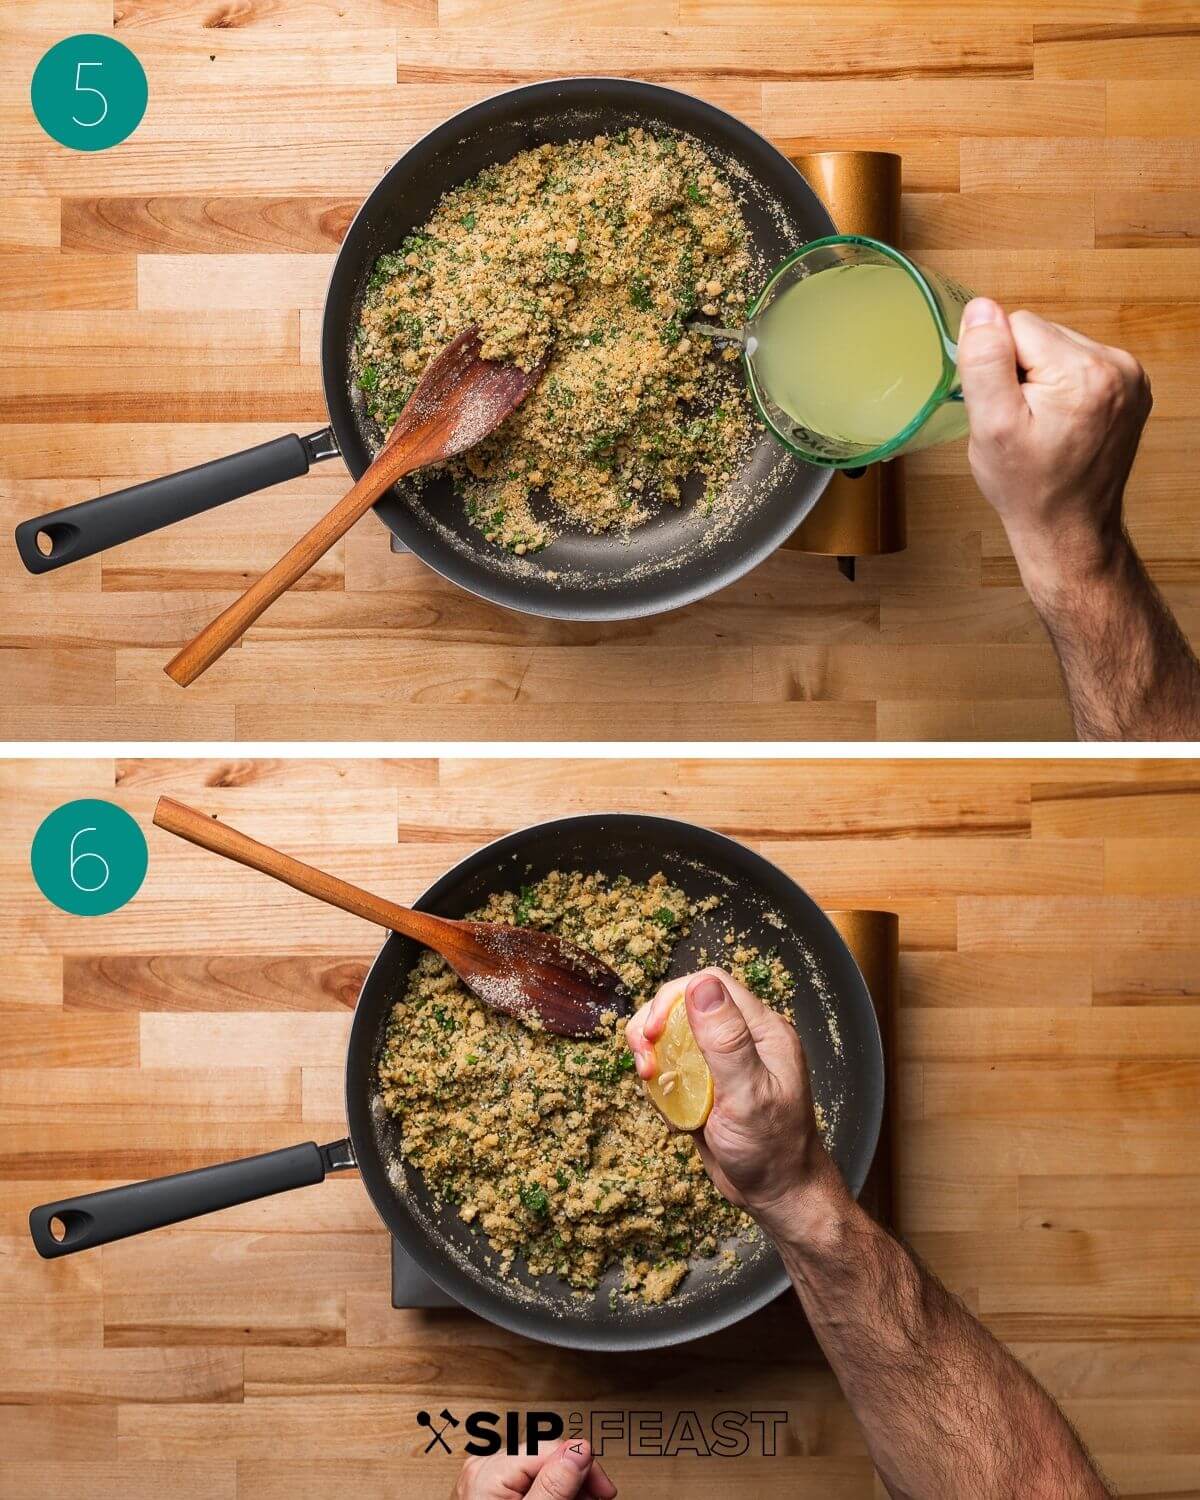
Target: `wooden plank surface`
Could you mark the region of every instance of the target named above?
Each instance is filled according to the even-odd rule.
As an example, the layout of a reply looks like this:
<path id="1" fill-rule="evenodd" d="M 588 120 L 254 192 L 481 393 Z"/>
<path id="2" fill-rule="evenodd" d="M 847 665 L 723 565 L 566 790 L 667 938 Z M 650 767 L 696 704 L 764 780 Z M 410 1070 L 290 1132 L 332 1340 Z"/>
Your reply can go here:
<path id="1" fill-rule="evenodd" d="M 1200 896 L 1194 876 L 1200 833 L 1200 767 L 1183 761 L 238 761 L 0 762 L 0 928 L 5 956 L 0 1066 L 0 1495 L 62 1500 L 83 1485 L 98 1500 L 140 1500 L 168 1489 L 183 1500 L 323 1500 L 348 1484 L 372 1500 L 446 1494 L 457 1461 L 424 1456 L 418 1409 L 656 1409 L 771 1408 L 789 1413 L 778 1458 L 612 1462 L 624 1491 L 648 1496 L 783 1493 L 820 1500 L 865 1500 L 877 1493 L 855 1424 L 786 1304 L 700 1349 L 602 1361 L 520 1341 L 468 1315 L 391 1310 L 387 1239 L 358 1181 L 347 1177 L 59 1262 L 36 1259 L 24 1223 L 32 1204 L 342 1131 L 342 1050 L 359 985 L 378 941 L 371 929 L 165 836 L 149 824 L 154 797 L 165 791 L 405 900 L 483 841 L 535 819 L 612 807 L 672 813 L 747 840 L 829 905 L 871 904 L 901 913 L 901 1000 L 892 1088 L 900 1230 L 1054 1391 L 1123 1492 L 1180 1500 L 1199 1494 L 1200 1182 Z M 150 873 L 136 900 L 105 919 L 73 919 L 47 906 L 29 882 L 26 849 L 40 818 L 68 796 L 110 797 L 134 813 L 149 835 Z"/>
<path id="2" fill-rule="evenodd" d="M 1130 526 L 1188 633 L 1200 637 L 1200 514 L 1194 496 L 1200 288 L 1200 49 L 1192 0 L 1010 0 L 965 7 L 942 0 L 817 4 L 770 0 L 502 0 L 239 0 L 39 0 L 4 10 L 0 92 L 0 520 L 6 528 L 31 515 L 323 422 L 317 341 L 327 270 L 356 207 L 398 152 L 458 108 L 499 89 L 545 76 L 599 72 L 643 76 L 703 95 L 795 152 L 829 145 L 898 149 L 905 157 L 904 241 L 912 253 L 986 291 L 1070 321 L 1140 352 L 1153 375 L 1158 407 L 1130 489 Z M 5 547 L 0 567 L 0 735 L 18 738 L 719 740 L 1057 738 L 1071 734 L 1060 682 L 998 525 L 973 487 L 961 444 L 908 463 L 909 550 L 863 563 L 852 586 L 825 560 L 785 551 L 711 600 L 665 617 L 605 627 L 549 622 L 494 610 L 389 549 L 387 532 L 369 516 L 193 690 L 176 690 L 160 670 L 175 650 L 329 506 L 346 482 L 340 464 L 36 581 Z M 53 39 L 76 30 L 112 31 L 140 54 L 150 79 L 150 109 L 135 136 L 110 153 L 65 152 L 41 134 L 27 107 L 28 73 Z"/>

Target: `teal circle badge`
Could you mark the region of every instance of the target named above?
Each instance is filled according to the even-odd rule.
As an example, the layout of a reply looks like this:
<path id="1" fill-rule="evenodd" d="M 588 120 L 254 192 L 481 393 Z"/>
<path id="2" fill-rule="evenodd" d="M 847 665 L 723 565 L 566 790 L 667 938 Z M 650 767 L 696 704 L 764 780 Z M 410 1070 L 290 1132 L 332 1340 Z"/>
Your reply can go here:
<path id="1" fill-rule="evenodd" d="M 31 865 L 34 879 L 48 902 L 78 917 L 110 914 L 131 900 L 143 883 L 148 864 L 147 842 L 135 820 L 122 807 L 98 799 L 82 799 L 63 804 L 46 817 L 35 834 L 31 849 Z"/>
<path id="2" fill-rule="evenodd" d="M 143 66 L 131 50 L 111 36 L 85 33 L 71 36 L 55 44 L 42 57 L 33 74 L 30 93 L 33 112 L 44 131 L 57 142 L 79 151 L 105 150 L 125 140 L 137 127 L 145 113 L 149 88 Z"/>

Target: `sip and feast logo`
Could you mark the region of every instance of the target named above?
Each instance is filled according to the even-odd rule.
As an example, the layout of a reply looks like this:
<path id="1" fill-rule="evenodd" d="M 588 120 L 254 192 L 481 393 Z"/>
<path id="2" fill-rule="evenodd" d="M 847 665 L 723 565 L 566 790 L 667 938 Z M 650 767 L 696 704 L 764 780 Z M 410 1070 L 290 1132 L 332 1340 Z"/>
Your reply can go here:
<path id="1" fill-rule="evenodd" d="M 436 1415 L 424 1409 L 416 1414 L 417 1423 L 429 1435 L 423 1452 L 486 1457 L 502 1451 L 508 1454 L 537 1453 L 541 1446 L 564 1438 L 587 1438 L 596 1456 L 663 1457 L 682 1456 L 728 1458 L 747 1456 L 775 1457 L 779 1431 L 789 1423 L 786 1410 L 721 1410 L 706 1418 L 690 1408 L 673 1412 L 653 1410 L 570 1412 L 565 1416 L 553 1411 L 471 1411 L 460 1418 L 445 1407 Z"/>

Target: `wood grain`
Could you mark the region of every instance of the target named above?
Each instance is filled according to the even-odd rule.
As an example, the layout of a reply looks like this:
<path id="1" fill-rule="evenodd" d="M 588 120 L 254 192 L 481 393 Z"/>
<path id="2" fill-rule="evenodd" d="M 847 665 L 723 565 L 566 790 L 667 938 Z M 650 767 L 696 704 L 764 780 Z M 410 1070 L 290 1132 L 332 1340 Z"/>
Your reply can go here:
<path id="1" fill-rule="evenodd" d="M 667 812 L 748 840 L 828 905 L 877 904 L 901 913 L 901 1004 L 892 1092 L 901 1232 L 1053 1391 L 1125 1493 L 1189 1500 L 1200 1490 L 1200 1434 L 1193 1400 L 1200 1333 L 1200 1176 L 1192 1168 L 1200 1146 L 1200 897 L 1194 879 L 1200 772 L 1193 761 L 312 760 L 229 759 L 0 762 L 0 917 L 7 940 L 0 1064 L 0 1493 L 63 1500 L 84 1485 L 103 1500 L 148 1500 L 166 1487 L 184 1500 L 321 1500 L 350 1482 L 369 1500 L 446 1494 L 458 1459 L 423 1457 L 417 1409 L 710 1409 L 714 1404 L 787 1410 L 781 1457 L 714 1466 L 701 1460 L 611 1462 L 618 1485 L 658 1500 L 685 1490 L 710 1500 L 779 1490 L 817 1500 L 868 1500 L 877 1492 L 856 1426 L 787 1302 L 703 1348 L 603 1361 L 526 1343 L 466 1314 L 397 1312 L 389 1306 L 387 1236 L 353 1175 L 59 1262 L 36 1259 L 24 1223 L 31 1204 L 342 1132 L 343 1053 L 356 992 L 379 939 L 350 917 L 323 928 L 309 899 L 170 840 L 148 822 L 161 792 L 319 857 L 323 846 L 363 882 L 407 900 L 478 844 L 533 819 L 616 807 Z M 42 816 L 67 796 L 107 796 L 135 814 L 151 838 L 150 874 L 137 900 L 97 925 L 52 911 L 30 885 L 23 851 Z"/>
<path id="2" fill-rule="evenodd" d="M 741 0 L 380 0 L 28 0 L 3 15 L 0 192 L 0 506 L 5 524 L 325 421 L 317 349 L 328 268 L 356 208 L 397 154 L 452 112 L 494 91 L 543 77 L 595 72 L 647 77 L 710 98 L 792 152 L 838 145 L 901 151 L 905 159 L 904 243 L 919 257 L 1002 299 L 1055 315 L 1141 354 L 1154 378 L 1156 409 L 1129 491 L 1130 528 L 1188 635 L 1200 637 L 1200 518 L 1194 494 L 1200 245 L 1200 48 L 1193 0 L 1005 0 L 965 8 L 948 0 L 864 0 L 863 4 Z M 538 620 L 489 608 L 390 547 L 385 528 L 365 517 L 211 674 L 221 682 L 182 694 L 161 678 L 162 663 L 326 511 L 345 483 L 340 464 L 38 580 L 6 548 L 0 566 L 0 733 L 16 738 L 625 740 L 1060 739 L 1072 733 L 1059 679 L 997 523 L 975 489 L 960 444 L 908 462 L 909 549 L 862 563 L 852 586 L 825 560 L 785 551 L 704 603 L 655 619 L 599 627 Z M 68 153 L 47 140 L 27 110 L 28 73 L 47 45 L 72 31 L 111 31 L 139 52 L 151 82 L 151 106 L 139 130 L 115 152 Z"/>
<path id="3" fill-rule="evenodd" d="M 1091 25 L 1035 24 L 1033 30 L 1034 75 L 1047 78 L 1154 79 L 1184 79 L 1200 77 L 1200 38 L 1193 24 L 1157 24 L 1144 20 L 1134 25 Z"/>

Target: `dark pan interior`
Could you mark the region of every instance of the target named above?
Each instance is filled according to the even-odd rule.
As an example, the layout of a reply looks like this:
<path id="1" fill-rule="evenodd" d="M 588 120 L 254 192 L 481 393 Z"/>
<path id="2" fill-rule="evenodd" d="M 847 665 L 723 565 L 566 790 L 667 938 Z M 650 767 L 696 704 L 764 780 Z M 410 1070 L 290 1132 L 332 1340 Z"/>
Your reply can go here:
<path id="1" fill-rule="evenodd" d="M 762 948 L 775 947 L 797 978 L 796 1021 L 809 1058 L 816 1097 L 835 1124 L 830 1145 L 854 1193 L 861 1189 L 877 1143 L 883 1104 L 883 1057 L 875 1013 L 861 976 L 838 934 L 818 907 L 789 877 L 742 845 L 695 825 L 647 816 L 612 814 L 561 819 L 515 833 L 476 852 L 442 877 L 416 904 L 447 916 L 460 916 L 479 906 L 490 892 L 509 888 L 556 868 L 594 870 L 642 879 L 661 869 L 695 898 L 717 893 L 723 900 L 675 950 L 672 975 L 696 968 L 699 949 L 720 952 L 719 937 L 731 926 Z M 657 1308 L 607 1301 L 620 1273 L 611 1270 L 596 1293 L 582 1298 L 554 1277 L 500 1279 L 489 1269 L 487 1241 L 431 1201 L 419 1177 L 399 1165 L 399 1133 L 395 1121 L 377 1106 L 376 1070 L 386 1019 L 419 949 L 395 934 L 388 939 L 364 983 L 351 1036 L 347 1068 L 347 1112 L 364 1182 L 384 1222 L 423 1269 L 460 1303 L 514 1331 L 557 1344 L 614 1351 L 651 1348 L 703 1336 L 748 1315 L 784 1290 L 787 1278 L 775 1253 L 763 1242 L 741 1249 L 742 1260 L 733 1274 L 712 1262 L 697 1261 L 678 1295 Z"/>
<path id="2" fill-rule="evenodd" d="M 531 146 L 639 126 L 682 131 L 696 138 L 727 166 L 748 225 L 752 249 L 767 271 L 802 243 L 832 232 L 832 220 L 799 173 L 767 141 L 733 117 L 687 94 L 631 80 L 591 78 L 540 83 L 496 95 L 451 118 L 410 149 L 387 173 L 351 224 L 335 267 L 325 311 L 322 350 L 325 391 L 332 422 L 350 471 L 362 474 L 381 438 L 349 383 L 350 353 L 366 283 L 378 255 L 393 250 L 426 219 L 445 190 Z M 828 482 L 828 471 L 798 463 L 763 432 L 731 487 L 737 499 L 727 522 L 717 527 L 696 510 L 694 493 L 633 534 L 631 542 L 572 530 L 535 557 L 517 558 L 487 544 L 470 525 L 448 479 L 431 480 L 414 501 L 411 492 L 391 491 L 375 508 L 396 537 L 438 571 L 470 591 L 513 609 L 548 616 L 582 619 L 630 619 L 686 604 L 732 582 L 775 550 L 809 511 Z"/>

